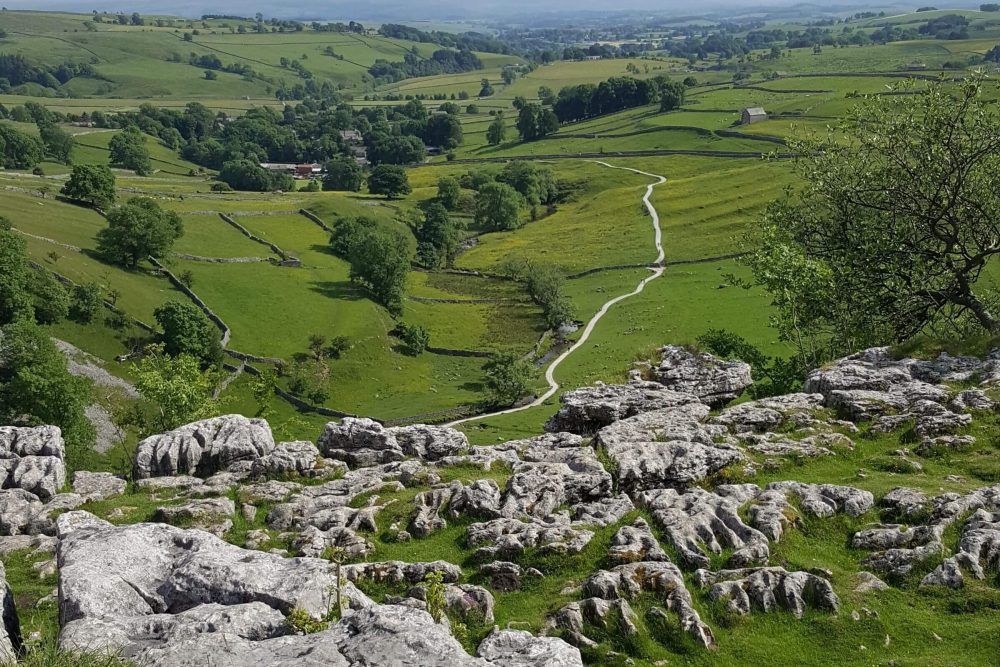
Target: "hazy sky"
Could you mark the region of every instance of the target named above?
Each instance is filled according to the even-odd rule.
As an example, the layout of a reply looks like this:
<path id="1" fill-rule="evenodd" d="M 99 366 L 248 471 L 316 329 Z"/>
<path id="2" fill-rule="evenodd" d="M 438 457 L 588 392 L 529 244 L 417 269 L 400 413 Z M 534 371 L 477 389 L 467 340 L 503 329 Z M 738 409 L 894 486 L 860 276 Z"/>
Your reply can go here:
<path id="1" fill-rule="evenodd" d="M 88 12 L 94 9 L 112 12 L 120 11 L 198 16 L 204 13 L 224 13 L 247 15 L 260 11 L 268 16 L 308 18 L 350 18 L 387 20 L 393 18 L 411 20 L 451 18 L 484 18 L 528 13 L 637 10 L 661 13 L 695 13 L 722 6 L 737 7 L 744 11 L 756 6 L 796 4 L 794 0 L 756 0 L 752 2 L 739 2 L 735 0 L 622 0 L 500 0 L 335 0 L 327 2 L 304 0 L 144 0 L 109 2 L 100 0 L 2 0 L 8 8 L 43 10 L 50 9 Z M 857 6 L 864 4 L 862 0 L 845 0 L 836 4 Z M 813 4 L 828 9 L 831 3 Z"/>

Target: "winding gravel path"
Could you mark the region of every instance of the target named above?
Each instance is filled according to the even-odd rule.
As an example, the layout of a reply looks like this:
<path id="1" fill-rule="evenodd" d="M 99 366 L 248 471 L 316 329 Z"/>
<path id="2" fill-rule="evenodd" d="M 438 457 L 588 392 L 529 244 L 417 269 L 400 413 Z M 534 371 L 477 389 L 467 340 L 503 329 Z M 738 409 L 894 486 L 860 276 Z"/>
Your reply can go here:
<path id="1" fill-rule="evenodd" d="M 586 343 L 595 327 L 612 306 L 642 292 L 647 284 L 663 275 L 664 251 L 662 245 L 662 233 L 658 213 L 650 200 L 655 187 L 666 182 L 666 177 L 636 169 L 612 165 L 601 161 L 594 161 L 598 164 L 614 169 L 620 169 L 657 179 L 654 183 L 649 184 L 642 200 L 652 219 L 654 230 L 654 242 L 657 254 L 654 266 L 650 268 L 651 274 L 642 280 L 633 291 L 616 297 L 606 302 L 586 325 L 579 339 L 569 348 L 552 361 L 546 370 L 545 377 L 550 389 L 530 403 L 514 408 L 479 415 L 450 422 L 446 426 L 452 427 L 465 423 L 502 415 L 515 413 L 540 406 L 557 392 L 561 386 L 554 380 L 554 373 L 561 363 L 578 349 Z"/>

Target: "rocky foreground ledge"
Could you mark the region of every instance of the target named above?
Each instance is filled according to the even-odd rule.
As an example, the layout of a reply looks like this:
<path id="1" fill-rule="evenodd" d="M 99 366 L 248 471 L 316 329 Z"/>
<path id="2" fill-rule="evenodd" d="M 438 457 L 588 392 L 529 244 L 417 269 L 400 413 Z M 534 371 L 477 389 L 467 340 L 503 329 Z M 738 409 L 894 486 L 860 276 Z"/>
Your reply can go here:
<path id="1" fill-rule="evenodd" d="M 974 439 L 964 432 L 977 412 L 993 412 L 992 390 L 1000 380 L 1000 356 L 980 359 L 942 355 L 933 361 L 892 359 L 885 349 L 871 349 L 812 372 L 803 392 L 721 407 L 751 384 L 750 367 L 668 347 L 660 365 L 622 385 L 599 385 L 565 393 L 543 436 L 477 448 L 455 429 L 424 425 L 389 428 L 363 418 L 328 424 L 316 442 L 276 443 L 267 422 L 232 414 L 194 423 L 140 442 L 132 468 L 135 488 L 163 501 L 150 523 L 117 525 L 77 508 L 126 493 L 126 481 L 108 473 L 76 472 L 67 492 L 64 449 L 59 429 L 0 427 L 0 469 L 6 477 L 0 495 L 0 552 L 28 549 L 55 555 L 40 568 L 58 568 L 59 644 L 68 651 L 112 650 L 154 667 L 213 665 L 582 665 L 580 650 L 608 632 L 637 633 L 637 614 L 629 604 L 641 596 L 659 601 L 645 612 L 648 622 L 667 618 L 705 648 L 715 644 L 713 629 L 697 612 L 691 586 L 739 616 L 756 612 L 837 614 L 841 602 L 825 570 L 792 571 L 771 562 L 771 549 L 806 516 L 822 519 L 839 514 L 873 519 L 850 540 L 865 553 L 857 591 L 883 588 L 933 558 L 940 562 L 922 578 L 922 586 L 961 587 L 966 576 L 982 579 L 1000 564 L 1000 485 L 930 497 L 915 489 L 897 488 L 881 497 L 851 486 L 782 480 L 766 484 L 726 483 L 797 461 L 842 455 L 856 446 L 860 423 L 869 434 L 911 428 L 915 448 L 893 454 L 917 467 L 921 453 L 969 447 Z M 453 622 L 494 623 L 494 593 L 515 591 L 546 575 L 523 562 L 527 554 L 579 554 L 605 528 L 615 531 L 602 567 L 576 583 L 576 600 L 551 612 L 539 636 L 513 629 L 493 629 L 470 656 L 450 630 Z M 391 534 L 394 541 L 422 540 L 450 525 L 463 525 L 467 563 L 373 561 L 375 534 Z M 14 654 L 22 644 L 11 590 L 5 583 L 0 651 Z M 379 495 L 418 488 L 410 515 L 387 524 Z M 327 619 L 339 593 L 342 617 L 317 633 L 299 634 L 290 614 Z M 437 623 L 427 610 L 432 574 L 442 582 L 445 613 Z M 244 548 L 225 542 L 237 521 L 261 521 L 264 527 L 247 531 Z M 949 553 L 942 536 L 951 525 L 959 529 L 958 547 Z M 373 584 L 401 593 L 374 600 L 363 592 Z M 486 474 L 497 466 L 510 471 L 502 485 Z M 442 474 L 458 466 L 466 478 L 443 483 Z M 340 570 L 328 559 L 332 548 L 344 556 Z"/>

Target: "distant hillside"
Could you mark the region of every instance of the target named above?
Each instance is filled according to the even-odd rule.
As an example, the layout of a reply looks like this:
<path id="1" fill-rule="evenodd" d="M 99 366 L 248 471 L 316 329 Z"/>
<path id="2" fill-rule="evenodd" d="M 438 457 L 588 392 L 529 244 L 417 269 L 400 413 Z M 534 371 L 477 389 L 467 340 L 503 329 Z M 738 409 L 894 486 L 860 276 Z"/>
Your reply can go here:
<path id="1" fill-rule="evenodd" d="M 257 32 L 255 22 L 229 19 L 193 20 L 173 18 L 141 19 L 145 25 L 121 25 L 113 15 L 103 15 L 6 11 L 0 13 L 0 53 L 9 56 L 0 60 L 0 92 L 46 97 L 180 98 L 189 99 L 274 99 L 282 91 L 325 84 L 336 89 L 364 90 L 374 88 L 375 81 L 368 71 L 378 60 L 396 64 L 408 59 L 418 63 L 429 62 L 442 47 L 433 43 L 391 39 L 366 32 L 318 32 L 307 26 L 265 25 L 265 32 Z M 434 68 L 412 66 L 409 70 L 415 73 Z"/>

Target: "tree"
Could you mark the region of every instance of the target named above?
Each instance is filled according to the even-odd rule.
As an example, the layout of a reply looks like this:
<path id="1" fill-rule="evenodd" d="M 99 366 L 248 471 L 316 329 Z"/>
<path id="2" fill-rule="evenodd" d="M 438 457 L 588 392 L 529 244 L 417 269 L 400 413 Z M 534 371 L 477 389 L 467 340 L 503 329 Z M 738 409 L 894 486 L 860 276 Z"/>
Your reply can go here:
<path id="1" fill-rule="evenodd" d="M 522 140 L 527 141 L 533 140 L 556 132 L 559 127 L 559 119 L 553 110 L 541 106 L 533 103 L 525 103 L 520 108 L 516 125 Z"/>
<path id="2" fill-rule="evenodd" d="M 424 134 L 424 139 L 427 144 L 433 146 L 439 146 L 449 149 L 459 146 L 463 140 L 462 124 L 457 117 L 451 114 L 434 114 L 428 119 Z"/>
<path id="3" fill-rule="evenodd" d="M 418 356 L 426 350 L 429 344 L 430 336 L 426 329 L 419 325 L 412 325 L 402 322 L 395 328 L 394 334 L 402 341 L 403 345 L 402 351 L 409 356 Z"/>
<path id="4" fill-rule="evenodd" d="M 915 94 L 888 96 L 867 100 L 851 111 L 836 139 L 795 141 L 791 149 L 802 156 L 795 162 L 805 187 L 772 204 L 747 237 L 751 251 L 742 261 L 751 268 L 755 281 L 772 296 L 781 338 L 797 346 L 803 366 L 812 365 L 826 356 L 871 345 L 902 341 L 936 323 L 959 324 L 969 321 L 992 333 L 1000 332 L 1000 324 L 983 296 L 978 277 L 1000 251 L 1000 134 L 1000 111 L 983 96 L 983 80 L 975 77 L 956 86 L 935 82 Z"/>
<path id="5" fill-rule="evenodd" d="M 116 197 L 115 186 L 115 178 L 113 173 L 106 165 L 75 165 L 67 182 L 61 190 L 62 194 L 68 198 L 87 203 L 99 208 L 105 208 L 113 203 Z"/>
<path id="6" fill-rule="evenodd" d="M 31 279 L 27 254 L 27 245 L 24 238 L 12 230 L 9 220 L 0 216 L 0 326 L 19 320 L 30 319 L 32 315 L 32 299 L 28 289 Z"/>
<path id="7" fill-rule="evenodd" d="M 350 247 L 350 279 L 368 288 L 375 300 L 385 306 L 392 314 L 399 314 L 402 310 L 402 301 L 411 260 L 411 250 L 407 239 L 401 231 L 377 226 L 364 228 Z"/>
<path id="8" fill-rule="evenodd" d="M 31 289 L 34 298 L 33 303 L 35 319 L 39 324 L 54 324 L 65 318 L 69 312 L 70 302 L 69 295 L 65 287 L 48 271 L 38 269 L 32 278 Z"/>
<path id="9" fill-rule="evenodd" d="M 154 316 L 162 331 L 160 338 L 165 352 L 173 357 L 185 354 L 197 358 L 204 367 L 221 366 L 223 354 L 219 330 L 197 306 L 191 303 L 176 301 L 169 301 L 154 310 Z"/>
<path id="10" fill-rule="evenodd" d="M 459 207 L 461 200 L 461 188 L 457 178 L 446 176 L 440 178 L 437 183 L 437 195 L 436 199 L 447 211 L 454 211 Z"/>
<path id="11" fill-rule="evenodd" d="M 110 163 L 134 171 L 137 175 L 144 176 L 152 173 L 152 166 L 142 133 L 137 128 L 131 127 L 116 134 L 109 143 Z"/>
<path id="12" fill-rule="evenodd" d="M 219 77 L 216 71 L 208 69 L 204 71 L 204 78 L 211 81 L 215 80 Z"/>
<path id="13" fill-rule="evenodd" d="M 94 440 L 94 430 L 83 411 L 90 402 L 90 382 L 69 374 L 65 357 L 55 346 L 49 334 L 29 319 L 23 319 L 0 328 L 0 423 L 9 424 L 20 423 L 30 425 L 49 424 L 59 426 L 67 443 L 76 446 L 86 446 Z"/>
<path id="14" fill-rule="evenodd" d="M 429 268 L 438 268 L 444 264 L 450 264 L 458 250 L 459 244 L 458 228 L 452 220 L 444 206 L 438 203 L 433 203 L 427 206 L 424 219 L 417 231 L 418 247 L 418 255 L 422 263 Z"/>
<path id="15" fill-rule="evenodd" d="M 165 354 L 161 345 L 149 346 L 138 365 L 132 364 L 131 371 L 135 386 L 143 402 L 131 413 L 128 423 L 138 428 L 140 436 L 169 431 L 179 426 L 213 416 L 218 413 L 218 405 L 212 398 L 212 391 L 216 383 L 216 377 L 213 371 L 202 371 L 199 360 L 191 355 L 182 354 L 175 357 Z"/>
<path id="16" fill-rule="evenodd" d="M 218 176 L 219 180 L 227 184 L 235 190 L 263 192 L 280 190 L 285 191 L 291 191 L 295 189 L 295 182 L 291 175 L 284 173 L 271 172 L 250 159 L 238 159 L 225 162 Z"/>
<path id="17" fill-rule="evenodd" d="M 1000 63 L 1000 45 L 996 45 L 991 49 L 984 55 L 984 59 L 989 62 Z"/>
<path id="18" fill-rule="evenodd" d="M 354 245 L 368 229 L 375 227 L 377 223 L 372 218 L 364 217 L 347 217 L 338 219 L 331 234 L 330 245 L 334 254 L 343 259 L 349 259 Z"/>
<path id="19" fill-rule="evenodd" d="M 323 189 L 329 191 L 347 191 L 356 192 L 360 190 L 363 180 L 363 170 L 352 157 L 340 157 L 327 163 L 325 169 L 325 174 L 323 178 Z"/>
<path id="20" fill-rule="evenodd" d="M 383 195 L 389 199 L 395 199 L 410 193 L 411 189 L 406 172 L 402 167 L 383 164 L 374 168 L 368 178 L 368 186 L 370 194 Z"/>
<path id="21" fill-rule="evenodd" d="M 104 291 L 101 286 L 92 282 L 75 285 L 70 299 L 69 313 L 72 319 L 83 324 L 90 324 L 99 314 L 104 302 Z"/>
<path id="22" fill-rule="evenodd" d="M 549 106 L 553 105 L 556 100 L 556 95 L 553 90 L 553 89 L 547 86 L 539 86 L 537 93 L 538 97 L 542 105 Z"/>
<path id="23" fill-rule="evenodd" d="M 682 83 L 671 81 L 665 81 L 660 87 L 660 111 L 664 112 L 676 110 L 682 106 L 684 102 L 686 91 L 686 86 Z"/>
<path id="24" fill-rule="evenodd" d="M 97 238 L 97 248 L 107 261 L 130 268 L 136 267 L 141 260 L 148 256 L 161 257 L 169 252 L 175 240 L 183 235 L 183 222 L 177 213 L 163 209 L 153 200 L 148 198 L 132 198 L 125 203 L 110 210 L 107 215 L 108 227 L 99 232 Z"/>
<path id="25" fill-rule="evenodd" d="M 6 169 L 31 169 L 41 162 L 44 155 L 44 146 L 39 139 L 20 132 L 8 124 L 0 124 L 0 166 Z"/>
<path id="26" fill-rule="evenodd" d="M 313 359 L 305 359 L 293 363 L 289 376 L 289 388 L 293 393 L 303 397 L 307 400 L 317 404 L 325 402 L 329 397 L 329 386 L 330 370 L 328 364 L 324 361 Z"/>
<path id="27" fill-rule="evenodd" d="M 475 204 L 475 223 L 485 230 L 504 231 L 519 228 L 523 223 L 520 214 L 525 202 L 521 194 L 508 184 L 493 182 L 485 185 L 479 190 Z"/>
<path id="28" fill-rule="evenodd" d="M 531 265 L 525 277 L 527 291 L 534 302 L 542 308 L 546 323 L 551 329 L 556 329 L 572 319 L 573 313 L 572 305 L 563 292 L 563 287 L 565 280 L 562 274 L 553 267 L 548 265 Z"/>
<path id="29" fill-rule="evenodd" d="M 497 115 L 487 128 L 487 140 L 490 145 L 499 145 L 506 139 L 506 125 L 502 115 Z"/>
<path id="30" fill-rule="evenodd" d="M 75 141 L 71 135 L 54 124 L 50 123 L 43 123 L 39 125 L 40 137 L 45 147 L 46 152 L 50 157 L 59 162 L 66 164 L 70 164 L 71 154 Z"/>
<path id="31" fill-rule="evenodd" d="M 483 367 L 485 376 L 484 381 L 488 401 L 495 406 L 509 406 L 527 394 L 530 388 L 530 383 L 534 373 L 534 369 L 531 363 L 512 352 L 502 352 L 493 355 Z"/>
<path id="32" fill-rule="evenodd" d="M 558 197 L 558 188 L 550 170 L 542 167 L 537 167 L 530 162 L 521 160 L 508 162 L 496 177 L 496 181 L 508 184 L 520 193 L 530 205 L 547 204 L 553 204 Z"/>
<path id="33" fill-rule="evenodd" d="M 478 97 L 482 98 L 485 97 L 489 97 L 493 95 L 495 91 L 489 80 L 484 77 L 481 82 L 481 88 Z"/>

